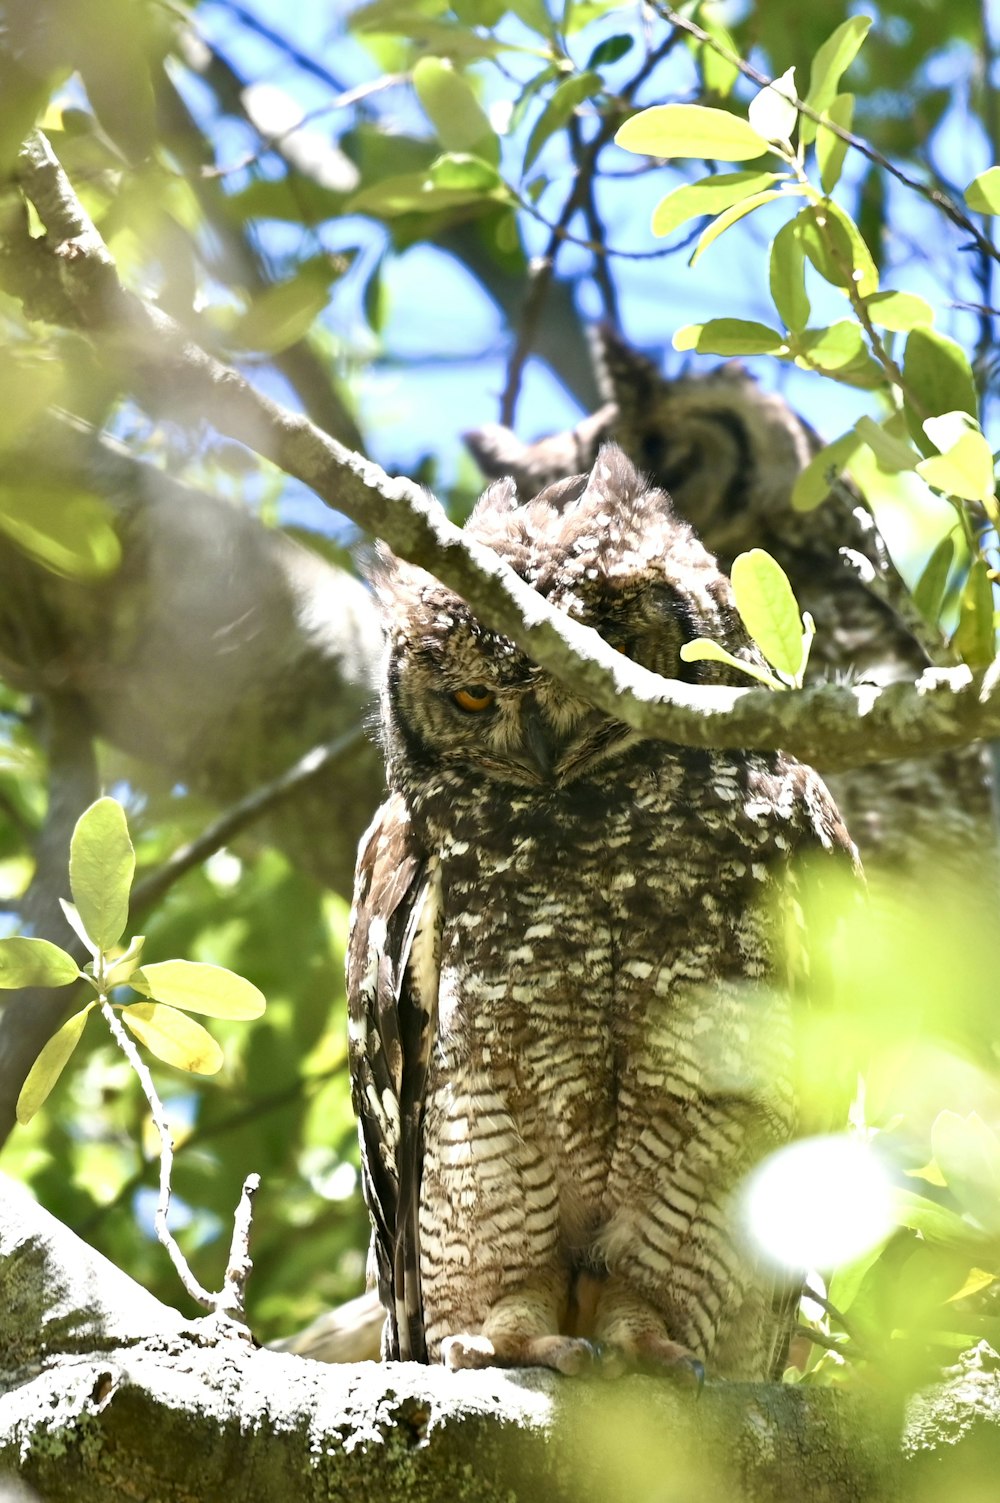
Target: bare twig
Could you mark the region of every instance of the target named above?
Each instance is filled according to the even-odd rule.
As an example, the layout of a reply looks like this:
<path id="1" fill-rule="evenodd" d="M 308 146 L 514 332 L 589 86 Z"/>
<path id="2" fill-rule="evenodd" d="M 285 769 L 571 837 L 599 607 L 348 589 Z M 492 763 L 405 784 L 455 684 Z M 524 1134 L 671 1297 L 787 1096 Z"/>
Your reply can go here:
<path id="1" fill-rule="evenodd" d="M 62 319 L 85 330 L 105 355 L 118 361 L 140 401 L 183 420 L 210 418 L 218 430 L 246 444 L 312 489 L 326 503 L 384 539 L 403 558 L 430 571 L 474 606 L 486 624 L 509 637 L 538 663 L 600 708 L 644 734 L 695 747 L 779 749 L 829 769 L 934 752 L 1000 733 L 1000 662 L 975 673 L 966 667 L 928 671 L 914 684 L 823 686 L 786 694 L 666 680 L 617 653 L 593 630 L 555 610 L 487 547 L 462 534 L 428 493 L 404 478 L 394 478 L 256 390 L 237 373 L 195 346 L 168 316 L 125 291 L 118 282 L 113 261 L 79 204 L 44 137 L 33 134 L 19 158 L 19 178 L 50 232 L 43 241 L 25 235 L 7 246 L 0 261 L 0 278 L 15 287 L 29 310 L 58 303 Z"/>
<path id="2" fill-rule="evenodd" d="M 234 1222 L 234 1230 L 229 1260 L 222 1290 L 214 1295 L 202 1286 L 193 1273 L 169 1228 L 168 1217 L 170 1202 L 174 1147 L 170 1125 L 149 1070 L 110 1003 L 101 995 L 100 1010 L 116 1042 L 125 1055 L 138 1078 L 160 1140 L 159 1196 L 154 1221 L 157 1238 L 167 1252 L 184 1288 L 193 1300 L 214 1315 L 245 1325 L 244 1302 L 245 1285 L 252 1267 L 248 1250 L 252 1197 L 259 1185 L 259 1175 L 251 1175 L 245 1182 Z"/>
<path id="3" fill-rule="evenodd" d="M 109 1002 L 101 1000 L 100 1009 L 116 1042 L 125 1055 L 138 1078 L 160 1140 L 159 1196 L 154 1221 L 158 1239 L 167 1251 L 186 1291 L 203 1308 L 214 1312 L 218 1307 L 217 1298 L 202 1286 L 192 1272 L 168 1225 L 174 1145 L 170 1126 L 149 1070 Z"/>
<path id="4" fill-rule="evenodd" d="M 252 1219 L 252 1201 L 260 1186 L 260 1175 L 252 1172 L 244 1181 L 240 1199 L 235 1215 L 229 1256 L 222 1289 L 219 1298 L 219 1311 L 241 1321 L 244 1315 L 246 1286 L 253 1267 L 249 1251 L 249 1242 Z"/>

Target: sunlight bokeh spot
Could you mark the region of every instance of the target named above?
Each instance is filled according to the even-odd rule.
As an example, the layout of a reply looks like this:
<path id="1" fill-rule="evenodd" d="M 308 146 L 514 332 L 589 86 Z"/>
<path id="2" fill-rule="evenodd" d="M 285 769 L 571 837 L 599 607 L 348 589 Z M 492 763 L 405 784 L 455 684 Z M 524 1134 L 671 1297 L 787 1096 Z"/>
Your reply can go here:
<path id="1" fill-rule="evenodd" d="M 878 1244 L 892 1228 L 891 1183 L 885 1168 L 870 1146 L 857 1138 L 831 1135 L 806 1139 L 783 1148 L 765 1160 L 746 1183 L 746 1219 L 753 1239 L 770 1259 L 790 1267 L 832 1268 L 852 1259 Z"/>

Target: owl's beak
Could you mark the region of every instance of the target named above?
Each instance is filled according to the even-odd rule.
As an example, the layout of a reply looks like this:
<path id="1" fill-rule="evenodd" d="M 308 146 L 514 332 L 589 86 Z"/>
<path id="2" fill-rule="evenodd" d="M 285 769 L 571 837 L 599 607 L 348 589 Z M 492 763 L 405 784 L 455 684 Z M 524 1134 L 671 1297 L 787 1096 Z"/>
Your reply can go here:
<path id="1" fill-rule="evenodd" d="M 549 742 L 546 730 L 534 701 L 530 699 L 524 703 L 521 716 L 522 736 L 521 748 L 524 756 L 517 758 L 527 767 L 541 776 L 542 780 L 547 781 L 551 778 L 554 766 L 553 749 Z"/>

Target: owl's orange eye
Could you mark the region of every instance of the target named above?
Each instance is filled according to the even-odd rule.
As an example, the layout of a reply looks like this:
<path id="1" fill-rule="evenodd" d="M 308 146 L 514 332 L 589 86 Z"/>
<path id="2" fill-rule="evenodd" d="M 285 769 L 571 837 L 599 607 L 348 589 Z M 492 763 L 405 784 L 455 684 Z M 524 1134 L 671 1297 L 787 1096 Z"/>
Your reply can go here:
<path id="1" fill-rule="evenodd" d="M 490 708 L 495 700 L 495 693 L 484 684 L 472 684 L 453 692 L 452 697 L 454 703 L 462 710 L 469 713 L 480 713 Z"/>

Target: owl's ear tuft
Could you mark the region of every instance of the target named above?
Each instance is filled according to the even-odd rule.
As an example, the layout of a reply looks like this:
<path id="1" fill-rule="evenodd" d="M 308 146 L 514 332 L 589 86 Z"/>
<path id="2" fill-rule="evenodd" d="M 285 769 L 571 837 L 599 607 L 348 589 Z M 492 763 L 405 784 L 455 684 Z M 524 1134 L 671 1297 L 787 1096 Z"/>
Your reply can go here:
<path id="1" fill-rule="evenodd" d="M 471 526 L 487 517 L 508 514 L 518 507 L 519 501 L 516 483 L 512 477 L 507 476 L 493 482 L 480 497 L 471 512 L 466 526 Z"/>

